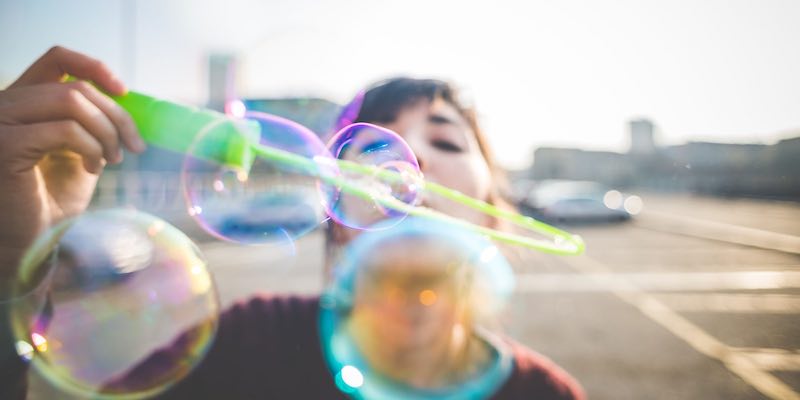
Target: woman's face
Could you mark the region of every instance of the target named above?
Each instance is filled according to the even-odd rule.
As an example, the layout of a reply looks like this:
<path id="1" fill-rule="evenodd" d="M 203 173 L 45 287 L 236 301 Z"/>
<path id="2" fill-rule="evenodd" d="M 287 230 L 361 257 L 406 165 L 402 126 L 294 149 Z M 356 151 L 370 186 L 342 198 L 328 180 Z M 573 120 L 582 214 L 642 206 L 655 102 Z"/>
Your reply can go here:
<path id="1" fill-rule="evenodd" d="M 417 158 L 425 180 L 443 185 L 475 198 L 486 201 L 490 193 L 492 182 L 491 172 L 478 144 L 475 134 L 454 106 L 440 99 L 432 101 L 421 100 L 401 111 L 393 122 L 379 124 L 398 133 L 409 145 Z M 439 197 L 423 195 L 423 205 L 459 218 L 481 225 L 489 225 L 490 219 L 481 213 L 461 205 Z"/>
<path id="2" fill-rule="evenodd" d="M 421 349 L 434 350 L 439 346 L 449 343 L 453 326 L 458 323 L 459 314 L 457 309 L 460 299 L 456 298 L 452 281 L 439 271 L 431 271 L 430 267 L 413 266 L 412 263 L 403 263 L 404 270 L 384 271 L 374 271 L 365 279 L 365 283 L 357 292 L 354 319 L 366 322 L 364 328 L 381 339 L 383 350 L 389 353 L 398 354 L 417 352 Z"/>
<path id="3" fill-rule="evenodd" d="M 465 322 L 465 311 L 468 280 L 458 272 L 464 272 L 464 261 L 457 251 L 444 244 L 421 239 L 406 238 L 384 246 L 370 258 L 364 261 L 357 277 L 350 327 L 356 333 L 357 341 L 370 362 L 385 369 L 395 366 L 409 367 L 442 357 L 454 342 L 454 330 Z"/>

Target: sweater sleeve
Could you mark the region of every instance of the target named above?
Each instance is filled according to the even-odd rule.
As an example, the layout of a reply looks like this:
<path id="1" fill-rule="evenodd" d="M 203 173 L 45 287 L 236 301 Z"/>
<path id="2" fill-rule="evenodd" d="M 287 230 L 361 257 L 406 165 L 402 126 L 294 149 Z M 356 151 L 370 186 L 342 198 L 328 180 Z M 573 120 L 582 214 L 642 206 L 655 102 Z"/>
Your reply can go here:
<path id="1" fill-rule="evenodd" d="M 317 372 L 322 366 L 316 338 L 316 300 L 296 297 L 254 297 L 245 302 L 237 303 L 222 314 L 216 336 L 203 360 L 186 376 L 157 397 L 161 399 L 229 398 L 234 399 L 265 398 L 282 398 L 304 384 L 309 384 L 309 372 Z M 171 345 L 152 354 L 122 378 L 106 387 L 112 391 L 123 390 L 129 385 L 135 387 L 144 382 L 152 382 L 153 378 L 164 374 L 159 368 L 180 361 L 195 332 L 190 329 L 177 338 Z M 311 373 L 311 380 L 320 374 Z"/>
<path id="2" fill-rule="evenodd" d="M 579 383 L 565 371 L 551 360 L 518 343 L 507 341 L 510 346 L 514 357 L 514 369 L 511 376 L 507 382 L 493 398 L 501 399 L 574 400 L 585 400 L 586 396 Z"/>
<path id="3" fill-rule="evenodd" d="M 246 319 L 247 304 L 240 303 L 233 306 L 221 314 L 216 334 L 203 357 L 186 376 L 176 382 L 156 398 L 182 399 L 213 398 L 224 398 L 235 385 L 236 358 L 239 349 L 236 345 L 243 329 L 242 325 Z M 102 390 L 107 393 L 125 393 L 151 385 L 158 385 L 157 381 L 164 378 L 168 368 L 187 362 L 183 359 L 195 341 L 195 336 L 201 331 L 196 327 L 185 331 L 169 345 L 149 355 L 140 363 L 124 375 L 109 383 Z M 228 388 L 227 393 L 222 389 Z"/>
<path id="4" fill-rule="evenodd" d="M 10 317 L 9 312 L 12 305 L 12 301 L 0 302 L 0 331 L 0 399 L 25 399 L 27 394 L 27 375 L 28 365 L 17 353 L 10 324 Z"/>

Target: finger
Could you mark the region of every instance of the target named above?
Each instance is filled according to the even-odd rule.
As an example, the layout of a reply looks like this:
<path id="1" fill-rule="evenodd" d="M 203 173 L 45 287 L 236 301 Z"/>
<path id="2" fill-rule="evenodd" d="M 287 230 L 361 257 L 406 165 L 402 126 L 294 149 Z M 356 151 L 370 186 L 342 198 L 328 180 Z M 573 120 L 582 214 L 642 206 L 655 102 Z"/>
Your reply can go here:
<path id="1" fill-rule="evenodd" d="M 107 116 L 115 126 L 118 134 L 122 141 L 129 150 L 139 154 L 147 147 L 139 135 L 138 130 L 129 113 L 110 98 L 85 81 L 78 81 L 66 83 L 52 83 L 14 88 L 4 91 L 0 103 L 0 120 L 9 120 L 32 123 L 45 121 L 48 116 L 40 116 L 41 112 L 32 114 L 36 108 L 43 108 L 52 107 L 53 100 L 59 97 L 55 92 L 72 89 L 78 90 Z M 68 115 L 58 114 L 55 119 L 68 119 Z M 25 111 L 22 107 L 31 108 Z"/>
<path id="2" fill-rule="evenodd" d="M 110 70 L 105 64 L 98 60 L 77 52 L 59 46 L 55 46 L 49 50 L 30 66 L 9 88 L 51 82 L 61 82 L 67 73 L 78 78 L 92 81 L 108 92 L 115 95 L 121 95 L 127 93 L 127 88 Z"/>
<path id="3" fill-rule="evenodd" d="M 20 124 L 29 124 L 49 121 L 74 120 L 81 124 L 83 128 L 100 141 L 104 151 L 104 156 L 110 163 L 119 163 L 122 159 L 122 154 L 119 145 L 119 136 L 116 126 L 100 108 L 87 98 L 85 94 L 96 90 L 89 84 L 85 82 L 75 82 L 67 84 L 38 85 L 42 94 L 33 98 L 29 98 L 0 107 L 0 114 L 10 116 Z"/>
<path id="4" fill-rule="evenodd" d="M 131 151 L 136 153 L 140 153 L 145 150 L 146 146 L 138 131 L 136 126 L 129 113 L 109 97 L 90 85 L 80 85 L 82 90 L 82 93 L 104 113 L 109 118 L 116 128 L 119 136 L 125 146 Z"/>
<path id="5" fill-rule="evenodd" d="M 18 153 L 23 159 L 23 169 L 32 168 L 47 154 L 57 152 L 61 150 L 69 150 L 81 156 L 84 168 L 88 172 L 94 174 L 100 174 L 105 163 L 103 157 L 103 148 L 99 141 L 93 136 L 80 124 L 73 120 L 64 120 L 60 121 L 53 121 L 13 127 L 12 133 L 17 135 L 17 142 L 21 144 L 21 148 Z"/>

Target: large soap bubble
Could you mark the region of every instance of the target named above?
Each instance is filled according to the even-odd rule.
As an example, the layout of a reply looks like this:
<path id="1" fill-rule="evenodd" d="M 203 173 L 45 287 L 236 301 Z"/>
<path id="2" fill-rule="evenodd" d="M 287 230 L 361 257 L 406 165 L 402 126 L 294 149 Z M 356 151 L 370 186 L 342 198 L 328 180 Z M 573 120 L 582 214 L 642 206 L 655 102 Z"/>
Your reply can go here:
<path id="1" fill-rule="evenodd" d="M 198 134 L 187 154 L 183 167 L 183 184 L 189 214 L 208 232 L 219 239 L 244 244 L 278 243 L 292 240 L 312 230 L 328 218 L 318 189 L 320 176 L 333 177 L 337 175 L 335 164 L 326 148 L 313 132 L 299 124 L 282 118 L 262 113 L 246 111 L 240 119 L 221 119 Z"/>
<path id="2" fill-rule="evenodd" d="M 417 205 L 424 185 L 422 176 L 416 157 L 407 144 L 400 136 L 390 130 L 375 125 L 364 123 L 355 123 L 344 128 L 331 138 L 328 144 L 331 155 L 338 160 L 342 178 L 363 189 L 359 195 L 337 188 L 329 188 L 325 193 L 327 214 L 336 221 L 349 227 L 359 229 L 374 228 L 378 222 L 391 219 L 398 222 L 407 213 L 385 205 L 381 199 L 390 199 L 410 206 Z"/>
<path id="3" fill-rule="evenodd" d="M 55 386 L 80 397 L 103 398 L 141 398 L 157 394 L 188 374 L 204 355 L 216 331 L 219 309 L 219 303 L 212 278 L 198 249 L 183 233 L 158 218 L 133 210 L 107 210 L 87 213 L 59 224 L 41 236 L 24 255 L 14 289 L 16 300 L 11 311 L 11 321 L 18 354 L 32 365 Z M 171 345 L 172 358 L 161 361 L 157 369 L 130 378 L 128 374 L 155 350 Z M 172 345 L 173 340 L 183 333 L 183 339 L 179 345 Z"/>
<path id="4" fill-rule="evenodd" d="M 391 221 L 383 222 L 390 228 L 369 230 L 363 233 L 349 245 L 335 271 L 334 279 L 321 298 L 320 333 L 326 360 L 339 388 L 355 398 L 466 399 L 487 397 L 501 386 L 511 371 L 511 357 L 503 344 L 486 329 L 505 303 L 513 288 L 513 275 L 507 262 L 494 245 L 484 238 L 449 225 L 416 218 L 409 218 L 401 222 Z"/>

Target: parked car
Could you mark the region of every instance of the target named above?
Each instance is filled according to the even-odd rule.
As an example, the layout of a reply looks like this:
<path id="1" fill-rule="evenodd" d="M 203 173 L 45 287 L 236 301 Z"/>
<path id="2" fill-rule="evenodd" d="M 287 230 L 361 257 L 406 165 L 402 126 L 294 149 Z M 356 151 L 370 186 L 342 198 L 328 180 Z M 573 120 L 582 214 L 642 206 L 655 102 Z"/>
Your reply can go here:
<path id="1" fill-rule="evenodd" d="M 624 221 L 639 213 L 642 208 L 642 201 L 639 196 L 626 194 L 596 182 L 586 181 L 554 180 L 544 180 L 533 187 L 520 205 L 522 209 L 540 219 L 551 222 L 586 221 Z"/>
<path id="2" fill-rule="evenodd" d="M 267 193 L 255 197 L 246 202 L 232 202 L 218 201 L 210 206 L 214 212 L 204 220 L 212 229 L 224 237 L 247 243 L 260 243 L 264 241 L 279 241 L 285 238 L 295 238 L 317 227 L 324 218 L 322 207 L 295 193 Z"/>

